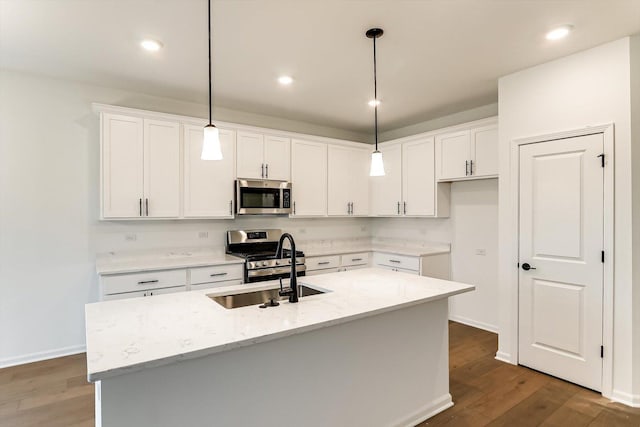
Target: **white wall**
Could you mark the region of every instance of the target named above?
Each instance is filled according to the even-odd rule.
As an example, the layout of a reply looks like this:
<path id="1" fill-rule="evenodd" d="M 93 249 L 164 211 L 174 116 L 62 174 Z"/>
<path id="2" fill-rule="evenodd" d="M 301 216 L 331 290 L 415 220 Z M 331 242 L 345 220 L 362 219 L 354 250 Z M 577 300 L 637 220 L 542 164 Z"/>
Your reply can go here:
<path id="1" fill-rule="evenodd" d="M 631 80 L 631 114 L 632 158 L 632 164 L 640 166 L 640 33 L 630 38 L 631 66 L 630 76 Z M 633 264 L 634 268 L 633 275 L 633 306 L 637 309 L 633 310 L 633 325 L 640 325 L 640 279 L 640 167 L 635 167 L 633 171 L 632 183 L 633 187 Z M 633 375 L 634 395 L 640 395 L 640 326 L 633 329 L 633 364 L 634 368 Z"/>
<path id="2" fill-rule="evenodd" d="M 453 183 L 451 192 L 452 254 L 451 258 L 452 268 L 452 280 L 476 285 L 476 291 L 456 296 L 450 299 L 450 318 L 470 325 L 497 332 L 498 326 L 498 179 L 487 179 Z M 484 251 L 484 256 L 477 253 Z"/>
<path id="3" fill-rule="evenodd" d="M 252 226 L 277 226 L 291 231 L 300 239 L 361 237 L 370 235 L 367 220 L 349 219 L 290 220 L 286 219 L 241 219 L 234 221 L 99 222 L 99 119 L 90 109 L 91 102 L 98 102 L 202 117 L 206 112 L 206 106 L 12 72 L 1 71 L 0 79 L 0 366 L 82 350 L 84 345 L 84 303 L 97 300 L 97 278 L 95 272 L 95 254 L 100 252 L 179 246 L 223 246 L 224 230 Z M 349 136 L 338 130 L 274 119 L 270 123 L 277 123 L 287 130 L 305 132 L 340 138 Z M 218 119 L 232 121 L 238 118 L 228 111 Z M 245 119 L 255 118 L 259 126 L 267 118 L 241 115 Z M 198 239 L 198 231 L 209 231 L 209 239 Z M 125 241 L 125 234 L 137 234 L 137 241 Z"/>
<path id="4" fill-rule="evenodd" d="M 371 224 L 371 231 L 374 237 L 383 238 L 397 238 L 415 241 L 450 242 L 452 246 L 451 258 L 452 280 L 473 284 L 477 287 L 476 291 L 451 298 L 450 317 L 455 320 L 491 331 L 497 331 L 498 319 L 498 292 L 497 269 L 498 243 L 498 179 L 487 179 L 453 183 L 451 189 L 451 207 L 450 218 L 433 219 L 429 218 L 373 218 Z M 476 255 L 476 249 L 485 249 L 485 255 Z"/>
<path id="5" fill-rule="evenodd" d="M 510 154 L 511 140 L 611 123 L 615 123 L 615 221 L 614 358 L 613 391 L 616 398 L 630 402 L 636 400 L 632 384 L 632 313 L 633 265 L 631 187 L 630 86 L 629 39 L 625 38 L 501 78 L 499 82 L 499 113 L 500 152 L 499 225 L 500 328 L 498 357 L 517 363 L 517 270 L 513 267 L 518 261 L 517 252 L 512 235 L 517 222 L 516 200 L 511 200 L 511 189 L 518 177 L 510 176 L 511 161 Z"/>

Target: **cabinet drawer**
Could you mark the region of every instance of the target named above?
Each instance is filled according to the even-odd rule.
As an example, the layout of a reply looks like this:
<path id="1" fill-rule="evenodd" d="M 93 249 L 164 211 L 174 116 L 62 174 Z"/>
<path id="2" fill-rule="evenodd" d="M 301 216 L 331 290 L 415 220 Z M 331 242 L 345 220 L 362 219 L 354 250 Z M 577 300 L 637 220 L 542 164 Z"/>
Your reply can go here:
<path id="1" fill-rule="evenodd" d="M 156 295 L 173 293 L 186 291 L 186 286 L 176 286 L 178 287 L 173 287 L 158 289 L 154 289 L 143 291 L 139 291 L 123 293 L 107 295 L 103 295 L 102 301 L 131 298 L 140 297 L 148 297 Z"/>
<path id="2" fill-rule="evenodd" d="M 380 268 L 397 272 L 401 272 L 414 275 L 419 275 L 419 272 L 416 270 L 414 270 L 399 268 L 394 267 L 380 264 L 381 265 L 376 265 L 376 267 Z"/>
<path id="3" fill-rule="evenodd" d="M 333 256 L 311 257 L 306 257 L 305 262 L 307 271 L 310 271 L 322 269 L 337 268 L 340 264 L 340 256 L 337 255 Z"/>
<path id="4" fill-rule="evenodd" d="M 191 290 L 197 290 L 215 288 L 238 285 L 243 284 L 243 280 L 241 277 L 240 279 L 230 280 L 226 280 L 222 281 L 205 283 L 195 284 L 191 284 Z"/>
<path id="5" fill-rule="evenodd" d="M 346 266 L 367 265 L 369 261 L 369 255 L 368 251 L 363 253 L 358 253 L 341 255 L 341 266 L 346 267 Z"/>
<path id="6" fill-rule="evenodd" d="M 147 290 L 180 286 L 186 286 L 186 269 L 173 270 L 155 271 L 140 273 L 104 276 L 101 278 L 102 288 L 102 294 L 106 295 Z"/>
<path id="7" fill-rule="evenodd" d="M 341 270 L 337 268 L 327 268 L 329 269 L 310 270 L 312 271 L 307 270 L 306 272 L 306 276 L 312 276 L 330 273 L 338 272 Z"/>
<path id="8" fill-rule="evenodd" d="M 190 283 L 195 284 L 217 282 L 240 279 L 241 281 L 243 278 L 243 268 L 242 264 L 233 264 L 229 265 L 222 265 L 197 268 L 191 268 L 190 271 L 191 276 Z"/>
<path id="9" fill-rule="evenodd" d="M 397 268 L 419 271 L 420 267 L 419 265 L 420 263 L 419 257 L 414 257 L 380 252 L 376 252 L 373 258 L 374 260 L 374 264 L 379 265 L 389 266 Z"/>

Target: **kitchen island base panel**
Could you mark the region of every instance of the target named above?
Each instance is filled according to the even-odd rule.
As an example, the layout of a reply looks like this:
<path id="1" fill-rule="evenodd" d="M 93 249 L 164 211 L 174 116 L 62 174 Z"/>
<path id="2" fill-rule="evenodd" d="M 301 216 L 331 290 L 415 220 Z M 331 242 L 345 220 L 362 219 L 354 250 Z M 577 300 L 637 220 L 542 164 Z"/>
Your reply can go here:
<path id="1" fill-rule="evenodd" d="M 96 383 L 96 425 L 105 427 L 134 426 L 237 426 L 241 425 L 280 426 L 412 426 L 453 405 L 449 391 L 447 302 L 445 298 L 337 325 L 194 359 L 108 378 Z"/>

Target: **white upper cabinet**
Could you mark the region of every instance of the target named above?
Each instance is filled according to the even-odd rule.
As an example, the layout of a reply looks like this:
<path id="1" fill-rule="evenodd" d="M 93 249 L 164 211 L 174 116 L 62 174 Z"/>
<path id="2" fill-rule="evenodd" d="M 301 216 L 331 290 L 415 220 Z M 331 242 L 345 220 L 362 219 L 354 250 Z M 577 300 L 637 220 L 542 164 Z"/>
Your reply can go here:
<path id="1" fill-rule="evenodd" d="M 105 113 L 102 116 L 102 218 L 138 218 L 142 217 L 173 218 L 180 216 L 180 146 L 179 123 L 171 121 L 152 120 Z"/>
<path id="2" fill-rule="evenodd" d="M 143 120 L 139 118 L 104 113 L 101 117 L 102 136 L 101 140 L 102 160 L 102 217 L 107 218 L 125 218 L 142 216 L 142 200 L 144 188 L 143 179 L 143 165 L 144 143 L 143 136 Z"/>
<path id="3" fill-rule="evenodd" d="M 329 145 L 328 150 L 328 215 L 337 216 L 367 216 L 369 211 L 369 193 L 368 172 L 369 150 L 365 148 Z"/>
<path id="4" fill-rule="evenodd" d="M 380 149 L 382 151 L 386 175 L 382 177 L 371 177 L 372 214 L 378 216 L 430 216 L 447 217 L 449 213 L 449 199 L 450 185 L 445 183 L 437 184 L 435 178 L 434 138 L 430 136 L 407 141 L 402 143 L 398 142 L 383 145 Z"/>
<path id="5" fill-rule="evenodd" d="M 379 149 L 382 153 L 385 171 L 385 176 L 370 177 L 371 199 L 371 214 L 378 216 L 398 216 L 402 214 L 401 206 L 402 202 L 402 148 L 400 144 L 380 146 Z"/>
<path id="6" fill-rule="evenodd" d="M 219 129 L 223 160 L 202 160 L 201 155 L 203 136 L 203 126 L 184 124 L 184 217 L 191 218 L 233 218 L 233 209 L 235 170 L 235 131 Z"/>
<path id="7" fill-rule="evenodd" d="M 144 217 L 171 218 L 180 216 L 180 124 L 176 122 L 144 119 Z"/>
<path id="8" fill-rule="evenodd" d="M 495 177 L 498 175 L 498 130 L 497 125 L 491 125 L 439 135 L 436 138 L 436 173 L 438 181 L 464 180 L 469 179 Z"/>
<path id="9" fill-rule="evenodd" d="M 498 175 L 498 127 L 494 125 L 475 129 L 471 133 L 471 153 L 473 157 L 473 163 L 472 176 L 477 177 L 494 177 Z"/>
<path id="10" fill-rule="evenodd" d="M 402 145 L 403 171 L 403 204 L 402 209 L 404 215 L 413 216 L 431 216 L 435 215 L 436 189 L 434 165 L 435 165 L 434 142 L 434 138 L 430 137 L 414 141 L 406 142 Z"/>
<path id="11" fill-rule="evenodd" d="M 291 144 L 291 154 L 292 198 L 293 202 L 292 216 L 326 216 L 327 212 L 327 144 L 323 143 L 294 139 Z"/>
<path id="12" fill-rule="evenodd" d="M 288 181 L 290 178 L 290 147 L 291 143 L 289 138 L 279 137 L 243 131 L 237 133 L 237 178 L 262 179 L 271 179 Z"/>

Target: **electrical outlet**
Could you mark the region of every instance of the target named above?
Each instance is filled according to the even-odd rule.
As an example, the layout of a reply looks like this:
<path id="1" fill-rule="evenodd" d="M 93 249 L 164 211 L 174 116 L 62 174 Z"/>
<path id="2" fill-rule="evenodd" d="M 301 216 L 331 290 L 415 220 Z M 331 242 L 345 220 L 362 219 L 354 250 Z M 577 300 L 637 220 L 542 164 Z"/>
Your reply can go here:
<path id="1" fill-rule="evenodd" d="M 134 233 L 128 233 L 130 234 L 125 234 L 125 241 L 136 241 L 137 239 L 137 235 Z"/>
<path id="2" fill-rule="evenodd" d="M 485 256 L 486 254 L 486 249 L 476 249 L 475 253 L 477 254 L 475 255 Z"/>
<path id="3" fill-rule="evenodd" d="M 208 238 L 208 232 L 206 231 L 201 231 L 198 233 L 198 237 L 202 239 L 204 239 Z"/>

